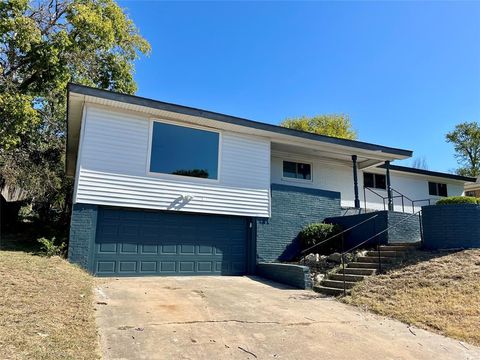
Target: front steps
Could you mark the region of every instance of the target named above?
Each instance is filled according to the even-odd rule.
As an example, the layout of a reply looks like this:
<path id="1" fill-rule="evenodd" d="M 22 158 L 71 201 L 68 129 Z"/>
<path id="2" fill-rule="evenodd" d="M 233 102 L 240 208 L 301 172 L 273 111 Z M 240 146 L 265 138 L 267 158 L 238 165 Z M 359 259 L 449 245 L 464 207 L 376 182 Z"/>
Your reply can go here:
<path id="1" fill-rule="evenodd" d="M 326 295 L 335 296 L 340 296 L 344 294 L 344 286 L 345 288 L 345 293 L 349 293 L 351 289 L 360 281 L 362 281 L 365 277 L 375 275 L 380 270 L 387 268 L 400 259 L 406 256 L 408 252 L 418 247 L 418 244 L 391 244 L 380 246 L 380 258 L 378 251 L 367 251 L 364 256 L 358 256 L 355 262 L 347 263 L 345 269 L 341 268 L 334 273 L 330 274 L 321 282 L 319 286 L 314 286 L 312 290 Z"/>

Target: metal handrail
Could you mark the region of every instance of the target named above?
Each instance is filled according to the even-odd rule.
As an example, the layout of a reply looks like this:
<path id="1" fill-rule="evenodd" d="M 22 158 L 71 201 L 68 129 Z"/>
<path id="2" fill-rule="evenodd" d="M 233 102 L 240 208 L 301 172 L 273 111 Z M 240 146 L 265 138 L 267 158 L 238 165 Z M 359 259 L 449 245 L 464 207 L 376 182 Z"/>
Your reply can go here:
<path id="1" fill-rule="evenodd" d="M 395 193 L 399 195 L 392 196 L 392 199 L 398 198 L 402 198 L 401 199 L 402 212 L 405 212 L 405 204 L 404 199 L 408 200 L 411 204 L 412 208 L 412 213 L 415 213 L 415 203 L 418 202 L 428 201 L 429 206 L 431 203 L 431 199 L 422 199 L 414 200 L 403 194 L 397 190 L 391 187 L 390 188 L 393 193 Z M 377 192 L 368 187 L 364 187 L 364 201 L 365 211 L 367 211 L 367 207 L 366 192 L 365 190 L 368 190 L 374 194 L 382 199 L 383 205 L 384 210 L 386 210 L 386 206 L 385 202 L 388 198 L 388 196 L 383 196 Z"/>
<path id="2" fill-rule="evenodd" d="M 417 211 L 419 212 L 413 213 L 394 224 L 381 231 L 370 237 L 364 241 L 345 251 L 344 250 L 341 254 L 342 265 L 343 271 L 343 284 L 344 296 L 346 295 L 346 291 L 345 268 L 345 255 L 350 252 L 369 242 L 369 241 L 377 237 L 377 249 L 379 264 L 379 271 L 381 271 L 380 243 L 379 236 L 380 235 L 399 225 L 401 223 L 407 220 L 416 215 L 420 215 L 422 210 Z M 421 216 L 419 216 L 420 225 L 420 229 L 421 233 L 420 234 L 422 242 L 423 240 L 422 227 Z"/>
<path id="3" fill-rule="evenodd" d="M 300 254 L 301 255 L 302 255 L 316 247 L 321 245 L 355 228 L 377 217 L 378 217 L 378 213 L 377 215 L 373 215 L 373 216 L 354 225 L 349 228 L 342 231 L 324 240 L 323 241 L 308 248 L 303 250 Z M 304 258 L 304 264 L 305 262 L 305 256 Z M 343 252 L 343 247 L 342 250 Z"/>

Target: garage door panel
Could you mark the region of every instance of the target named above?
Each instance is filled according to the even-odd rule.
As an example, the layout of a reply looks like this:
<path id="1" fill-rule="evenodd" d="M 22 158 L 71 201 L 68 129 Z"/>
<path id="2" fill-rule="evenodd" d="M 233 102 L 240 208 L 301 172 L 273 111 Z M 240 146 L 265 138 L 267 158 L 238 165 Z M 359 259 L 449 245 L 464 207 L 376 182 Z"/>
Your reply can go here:
<path id="1" fill-rule="evenodd" d="M 198 275 L 213 274 L 240 275 L 246 273 L 246 236 L 247 232 L 246 219 L 240 217 L 209 215 L 199 215 L 180 213 L 140 211 L 122 209 L 100 208 L 97 229 L 94 259 L 94 272 L 99 275 L 155 275 Z"/>

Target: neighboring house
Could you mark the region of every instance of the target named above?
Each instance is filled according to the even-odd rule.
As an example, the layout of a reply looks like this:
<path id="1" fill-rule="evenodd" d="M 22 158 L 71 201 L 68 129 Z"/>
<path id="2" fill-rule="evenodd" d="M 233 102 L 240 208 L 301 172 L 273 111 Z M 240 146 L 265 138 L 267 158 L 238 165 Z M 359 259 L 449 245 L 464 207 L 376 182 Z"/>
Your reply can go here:
<path id="1" fill-rule="evenodd" d="M 480 198 L 480 176 L 478 177 L 477 177 L 476 181 L 471 183 L 466 183 L 464 188 L 466 197 L 467 196 L 470 196 Z"/>
<path id="2" fill-rule="evenodd" d="M 69 249 L 69 259 L 98 275 L 209 274 L 235 275 L 254 272 L 257 261 L 287 260 L 298 254 L 297 233 L 306 224 L 341 215 L 351 207 L 354 211 L 384 209 L 412 212 L 442 196 L 463 194 L 464 182 L 472 179 L 459 176 L 390 165 L 391 161 L 412 157 L 412 151 L 312 134 L 217 113 L 71 84 L 68 93 L 68 131 L 66 171 L 75 181 Z M 389 181 L 393 190 L 388 197 Z"/>

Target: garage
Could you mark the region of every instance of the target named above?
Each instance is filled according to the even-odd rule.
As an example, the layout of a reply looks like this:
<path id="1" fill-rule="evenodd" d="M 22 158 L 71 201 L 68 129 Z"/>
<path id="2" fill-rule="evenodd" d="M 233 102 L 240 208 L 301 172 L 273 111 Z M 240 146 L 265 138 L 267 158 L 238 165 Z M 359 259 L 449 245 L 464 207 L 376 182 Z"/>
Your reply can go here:
<path id="1" fill-rule="evenodd" d="M 236 216 L 210 215 L 163 211 L 132 210 L 119 208 L 98 207 L 97 228 L 93 253 L 93 269 L 95 274 L 101 276 L 175 275 L 244 275 L 247 270 L 247 262 L 248 218 Z"/>

